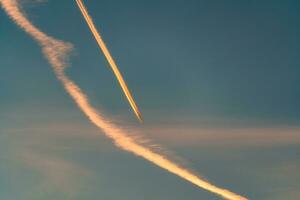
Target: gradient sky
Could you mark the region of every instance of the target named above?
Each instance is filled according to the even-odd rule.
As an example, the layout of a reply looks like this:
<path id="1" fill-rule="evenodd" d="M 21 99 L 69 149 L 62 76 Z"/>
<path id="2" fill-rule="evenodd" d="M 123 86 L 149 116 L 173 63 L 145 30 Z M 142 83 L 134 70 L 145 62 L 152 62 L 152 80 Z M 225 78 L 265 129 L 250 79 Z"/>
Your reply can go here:
<path id="1" fill-rule="evenodd" d="M 109 67 L 99 50 L 74 1 L 61 0 L 57 1 L 51 0 L 39 2 L 28 0 L 22 4 L 27 16 L 42 30 L 53 37 L 73 43 L 76 49 L 71 58 L 67 73 L 88 95 L 95 106 L 104 110 L 107 115 L 123 126 L 140 130 L 141 134 L 153 140 L 183 159 L 185 163 L 204 177 L 217 185 L 253 199 L 279 200 L 286 199 L 296 200 L 300 198 L 300 127 L 300 91 L 299 87 L 300 75 L 300 2 L 296 0 L 278 1 L 219 0 L 205 1 L 194 0 L 182 1 L 176 0 L 170 1 L 104 0 L 86 1 L 86 5 L 134 95 L 145 119 L 145 125 L 138 124 Z M 35 41 L 14 24 L 1 9 L 0 16 L 0 200 L 76 199 L 149 200 L 184 199 L 220 199 L 215 195 L 200 189 L 139 158 L 118 149 L 93 126 L 78 109 L 56 79 L 54 74 Z"/>

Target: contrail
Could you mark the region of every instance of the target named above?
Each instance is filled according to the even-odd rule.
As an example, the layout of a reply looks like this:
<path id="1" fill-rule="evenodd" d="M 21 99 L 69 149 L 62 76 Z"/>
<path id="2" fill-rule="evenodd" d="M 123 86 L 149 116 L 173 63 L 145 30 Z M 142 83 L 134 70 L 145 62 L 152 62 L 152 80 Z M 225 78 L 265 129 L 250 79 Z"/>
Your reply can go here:
<path id="1" fill-rule="evenodd" d="M 92 33 L 98 44 L 98 45 L 104 54 L 114 73 L 119 83 L 133 110 L 135 114 L 140 122 L 144 122 L 141 114 L 126 84 L 115 62 L 105 44 L 103 40 L 93 22 L 93 21 L 83 3 L 82 0 L 76 0 L 76 2 L 82 14 Z"/>
<path id="2" fill-rule="evenodd" d="M 61 82 L 63 86 L 83 113 L 88 117 L 91 122 L 104 132 L 106 136 L 112 139 L 116 146 L 143 158 L 160 167 L 194 184 L 199 187 L 209 191 L 229 200 L 246 200 L 246 198 L 225 189 L 216 186 L 201 178 L 201 177 L 182 167 L 178 164 L 172 161 L 163 155 L 155 152 L 151 149 L 141 144 L 133 137 L 132 137 L 120 127 L 112 123 L 104 116 L 97 112 L 97 111 L 90 103 L 86 96 L 77 85 L 64 74 L 65 60 L 68 53 L 73 48 L 70 44 L 53 38 L 42 32 L 31 23 L 20 10 L 18 0 L 1 0 L 1 5 L 13 21 L 36 40 L 41 46 L 45 56 L 53 68 L 57 77 Z"/>

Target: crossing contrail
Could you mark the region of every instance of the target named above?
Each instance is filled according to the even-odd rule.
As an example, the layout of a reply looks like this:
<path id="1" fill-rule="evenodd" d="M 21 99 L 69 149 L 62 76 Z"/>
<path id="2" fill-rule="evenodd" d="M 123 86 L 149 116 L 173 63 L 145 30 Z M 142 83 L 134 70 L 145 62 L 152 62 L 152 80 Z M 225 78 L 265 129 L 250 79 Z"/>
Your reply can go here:
<path id="1" fill-rule="evenodd" d="M 92 33 L 98 44 L 98 45 L 104 54 L 116 77 L 119 82 L 120 85 L 136 116 L 140 122 L 144 122 L 140 111 L 132 96 L 130 91 L 127 86 L 127 85 L 122 76 L 115 62 L 105 44 L 97 29 L 94 24 L 92 19 L 89 14 L 82 1 L 83 0 L 76 0 L 76 2 L 82 14 Z"/>
<path id="2" fill-rule="evenodd" d="M 246 198 L 230 191 L 216 186 L 203 179 L 199 176 L 187 169 L 180 166 L 180 164 L 176 163 L 162 154 L 154 151 L 150 148 L 141 144 L 137 139 L 133 137 L 121 127 L 116 125 L 110 121 L 103 115 L 96 110 L 90 103 L 87 97 L 77 85 L 65 75 L 64 70 L 66 65 L 65 60 L 68 54 L 72 49 L 72 45 L 49 36 L 42 32 L 27 19 L 20 9 L 18 0 L 0 0 L 2 6 L 12 20 L 37 41 L 41 46 L 45 56 L 53 68 L 58 79 L 74 101 L 78 107 L 94 125 L 98 127 L 108 137 L 113 141 L 115 145 L 124 150 L 132 153 L 137 156 L 141 157 L 162 168 L 190 182 L 199 187 L 216 194 L 228 200 L 246 200 Z"/>

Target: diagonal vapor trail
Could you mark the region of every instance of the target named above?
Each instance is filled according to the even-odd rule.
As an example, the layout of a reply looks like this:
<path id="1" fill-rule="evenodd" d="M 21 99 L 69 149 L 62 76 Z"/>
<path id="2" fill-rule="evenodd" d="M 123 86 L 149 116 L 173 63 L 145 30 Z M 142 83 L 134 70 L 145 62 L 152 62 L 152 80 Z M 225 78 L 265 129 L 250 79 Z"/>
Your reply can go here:
<path id="1" fill-rule="evenodd" d="M 72 49 L 72 45 L 68 43 L 52 38 L 41 31 L 30 22 L 25 16 L 20 9 L 18 0 L 0 0 L 1 5 L 11 19 L 21 28 L 30 35 L 41 45 L 43 53 L 53 68 L 58 79 L 74 101 L 78 107 L 94 125 L 98 127 L 108 137 L 113 141 L 116 146 L 137 156 L 141 157 L 162 168 L 190 182 L 199 187 L 216 194 L 228 200 L 246 200 L 246 198 L 230 191 L 216 186 L 203 179 L 189 170 L 180 166 L 179 164 L 172 161 L 161 153 L 158 153 L 143 145 L 133 137 L 128 134 L 122 127 L 116 125 L 110 121 L 103 115 L 96 110 L 90 103 L 87 97 L 76 84 L 65 75 L 64 70 L 66 66 L 65 60 L 68 54 Z"/>
<path id="2" fill-rule="evenodd" d="M 115 62 L 105 44 L 97 29 L 94 24 L 92 19 L 89 15 L 88 12 L 83 3 L 82 0 L 76 0 L 76 2 L 84 18 L 94 37 L 97 42 L 98 45 L 102 51 L 105 56 L 115 75 L 120 85 L 136 116 L 141 123 L 143 122 L 143 119 L 140 111 L 132 96 L 130 91 L 127 86 L 127 85 L 122 76 Z"/>

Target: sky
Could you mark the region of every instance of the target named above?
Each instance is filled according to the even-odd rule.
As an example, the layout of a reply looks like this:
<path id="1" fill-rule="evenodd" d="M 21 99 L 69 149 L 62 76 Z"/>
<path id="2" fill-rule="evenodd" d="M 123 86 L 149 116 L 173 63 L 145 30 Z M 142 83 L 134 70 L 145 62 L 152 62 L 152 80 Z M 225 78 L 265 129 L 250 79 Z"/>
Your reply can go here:
<path id="1" fill-rule="evenodd" d="M 138 123 L 103 55 L 98 48 L 74 1 L 45 1 L 23 0 L 22 7 L 28 18 L 44 32 L 56 38 L 73 43 L 74 49 L 66 72 L 86 93 L 95 107 L 100 109 L 116 123 L 128 130 L 137 129 L 141 135 L 154 141 L 172 155 L 211 182 L 252 199 L 278 200 L 283 199 L 299 200 L 300 178 L 299 174 L 300 166 L 299 156 L 300 148 L 300 92 L 298 85 L 300 78 L 300 59 L 298 55 L 300 48 L 300 2 L 295 0 L 279 1 L 216 0 L 208 1 L 172 1 L 162 0 L 144 1 L 130 0 L 126 1 L 116 0 L 84 1 L 104 40 L 116 61 L 140 108 L 145 121 L 142 125 Z M 2 8 L 0 15 L 0 199 L 6 200 L 73 199 L 151 200 L 180 199 L 221 199 L 216 195 L 200 189 L 144 160 L 119 149 L 86 119 L 60 84 L 36 42 L 8 18 Z"/>

